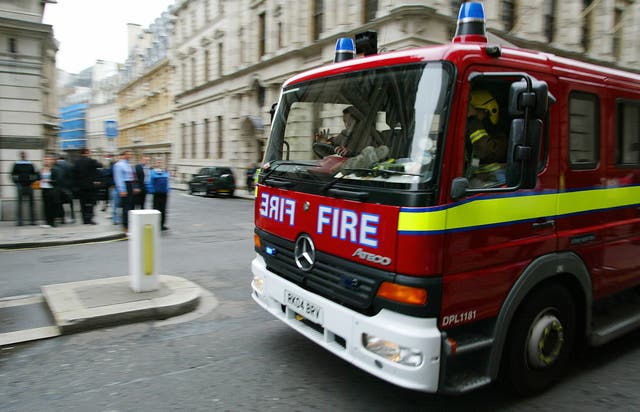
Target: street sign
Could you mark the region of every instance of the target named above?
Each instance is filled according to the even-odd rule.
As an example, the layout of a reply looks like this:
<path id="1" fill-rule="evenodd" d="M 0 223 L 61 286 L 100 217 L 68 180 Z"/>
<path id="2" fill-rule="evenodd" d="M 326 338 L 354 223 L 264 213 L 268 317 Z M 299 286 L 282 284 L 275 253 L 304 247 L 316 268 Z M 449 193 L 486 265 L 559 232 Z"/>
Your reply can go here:
<path id="1" fill-rule="evenodd" d="M 105 120 L 104 123 L 105 134 L 107 138 L 114 138 L 118 136 L 118 131 L 117 122 L 114 120 Z"/>

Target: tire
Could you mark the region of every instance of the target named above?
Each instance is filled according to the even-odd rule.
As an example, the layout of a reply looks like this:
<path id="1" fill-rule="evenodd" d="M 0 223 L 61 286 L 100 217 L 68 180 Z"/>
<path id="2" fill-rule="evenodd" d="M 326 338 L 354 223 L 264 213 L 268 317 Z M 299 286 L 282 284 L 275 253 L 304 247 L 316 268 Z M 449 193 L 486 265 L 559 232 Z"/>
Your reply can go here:
<path id="1" fill-rule="evenodd" d="M 229 192 L 229 195 L 232 199 L 234 196 L 235 192 L 236 191 L 232 190 Z"/>
<path id="2" fill-rule="evenodd" d="M 189 190 L 189 194 L 192 195 L 194 194 L 193 186 L 192 188 L 190 185 Z"/>
<path id="3" fill-rule="evenodd" d="M 503 355 L 503 378 L 516 393 L 522 395 L 531 395 L 547 389 L 563 375 L 569 362 L 576 331 L 576 311 L 573 297 L 567 289 L 559 284 L 553 283 L 536 288 L 529 294 L 516 313 L 512 321 Z"/>

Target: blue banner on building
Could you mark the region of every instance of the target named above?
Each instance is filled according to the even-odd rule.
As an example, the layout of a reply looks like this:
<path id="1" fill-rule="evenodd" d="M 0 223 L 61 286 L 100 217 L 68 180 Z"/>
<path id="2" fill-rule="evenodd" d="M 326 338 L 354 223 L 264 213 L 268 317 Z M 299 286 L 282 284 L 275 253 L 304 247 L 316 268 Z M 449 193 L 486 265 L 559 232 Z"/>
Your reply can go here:
<path id="1" fill-rule="evenodd" d="M 108 138 L 114 138 L 118 136 L 118 131 L 117 122 L 114 120 L 105 120 L 104 123 L 105 136 Z"/>

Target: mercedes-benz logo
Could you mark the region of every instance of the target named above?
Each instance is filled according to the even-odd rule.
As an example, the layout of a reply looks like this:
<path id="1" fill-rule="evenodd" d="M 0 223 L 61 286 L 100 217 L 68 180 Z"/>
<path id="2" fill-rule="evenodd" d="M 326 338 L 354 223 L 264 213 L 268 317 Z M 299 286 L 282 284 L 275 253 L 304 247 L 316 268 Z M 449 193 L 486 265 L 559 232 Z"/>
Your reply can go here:
<path id="1" fill-rule="evenodd" d="M 294 257 L 296 264 L 301 270 L 306 271 L 311 270 L 315 262 L 315 247 L 313 242 L 310 236 L 306 234 L 301 234 L 297 239 L 295 245 L 294 253 Z"/>

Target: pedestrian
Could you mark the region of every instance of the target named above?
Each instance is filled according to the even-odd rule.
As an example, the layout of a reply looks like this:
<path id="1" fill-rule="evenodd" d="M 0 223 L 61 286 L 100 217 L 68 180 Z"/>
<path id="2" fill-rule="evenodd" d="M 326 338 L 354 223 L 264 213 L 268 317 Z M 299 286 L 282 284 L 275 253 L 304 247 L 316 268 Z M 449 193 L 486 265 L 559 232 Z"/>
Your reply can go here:
<path id="1" fill-rule="evenodd" d="M 121 152 L 120 160 L 114 165 L 114 182 L 119 196 L 122 209 L 122 217 L 123 231 L 128 233 L 128 212 L 134 208 L 134 197 L 139 191 L 134 168 L 130 165 L 129 160 L 131 152 L 127 150 Z"/>
<path id="2" fill-rule="evenodd" d="M 111 185 L 108 189 L 110 196 L 111 203 L 112 209 L 112 216 L 111 218 L 114 225 L 120 224 L 120 198 L 115 184 L 114 171 L 115 162 L 112 161 L 110 165 L 111 173 L 111 178 L 110 183 Z"/>
<path id="3" fill-rule="evenodd" d="M 251 194 L 254 188 L 254 178 L 256 170 L 256 168 L 255 164 L 250 164 L 246 171 L 246 182 L 247 192 Z"/>
<path id="4" fill-rule="evenodd" d="M 56 163 L 57 166 L 60 172 L 59 182 L 60 200 L 62 211 L 62 223 L 75 223 L 74 212 L 73 179 L 73 166 L 66 160 L 66 156 L 64 154 L 60 154 Z M 64 204 L 68 204 L 70 210 L 68 219 L 65 219 L 64 212 Z"/>
<path id="5" fill-rule="evenodd" d="M 83 224 L 90 224 L 95 225 L 94 216 L 94 208 L 96 200 L 96 192 L 100 182 L 100 177 L 97 170 L 102 166 L 98 161 L 90 157 L 90 153 L 89 149 L 85 148 L 81 150 L 81 156 L 76 162 L 74 166 L 74 178 L 77 186 L 81 209 Z"/>
<path id="6" fill-rule="evenodd" d="M 140 190 L 136 196 L 135 204 L 135 208 L 145 209 L 145 200 L 149 183 L 150 173 L 151 169 L 149 165 L 150 158 L 147 156 L 143 156 L 140 163 L 135 166 L 136 176 L 138 184 Z"/>
<path id="7" fill-rule="evenodd" d="M 169 174 L 161 160 L 157 160 L 156 163 L 155 168 L 151 169 L 150 174 L 149 192 L 153 194 L 153 209 L 157 210 L 161 212 L 161 230 L 164 231 L 168 230 L 166 223 L 166 209 L 169 190 Z"/>
<path id="8" fill-rule="evenodd" d="M 98 192 L 99 193 L 98 200 L 102 200 L 102 206 L 101 211 L 106 212 L 109 206 L 111 186 L 112 188 L 114 184 L 113 179 L 112 169 L 110 166 L 100 169 L 100 186 Z"/>
<path id="9" fill-rule="evenodd" d="M 29 209 L 30 225 L 35 225 L 34 201 L 33 196 L 33 189 L 32 185 L 37 181 L 39 177 L 34 166 L 27 158 L 26 154 L 23 150 L 20 154 L 20 159 L 14 163 L 12 170 L 12 179 L 16 187 L 17 194 L 16 213 L 16 223 L 19 227 L 23 225 L 23 202 L 27 202 Z"/>
<path id="10" fill-rule="evenodd" d="M 46 223 L 42 227 L 47 228 L 56 227 L 55 219 L 60 216 L 62 206 L 60 199 L 60 191 L 59 180 L 61 173 L 61 168 L 55 164 L 54 158 L 51 154 L 47 154 L 44 158 L 43 167 L 40 173 L 40 187 L 42 194 L 43 209 Z"/>

